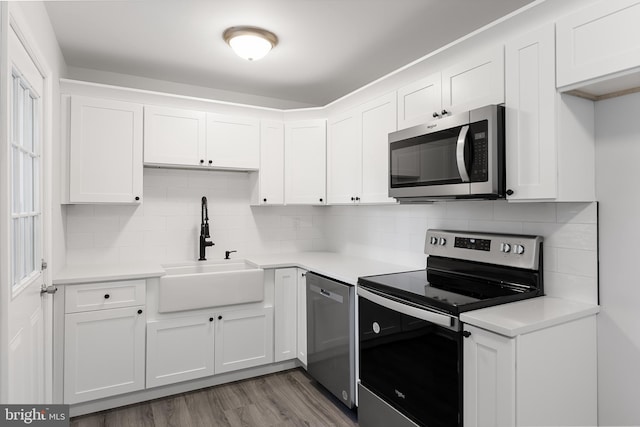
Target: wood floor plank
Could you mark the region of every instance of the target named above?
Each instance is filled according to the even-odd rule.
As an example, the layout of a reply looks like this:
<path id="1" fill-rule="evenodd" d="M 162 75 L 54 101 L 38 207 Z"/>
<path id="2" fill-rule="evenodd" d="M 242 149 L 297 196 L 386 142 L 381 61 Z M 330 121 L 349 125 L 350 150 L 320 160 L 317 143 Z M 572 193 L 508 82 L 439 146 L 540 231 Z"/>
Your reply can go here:
<path id="1" fill-rule="evenodd" d="M 354 413 L 350 411 L 300 368 L 260 377 L 172 396 L 138 404 L 74 418 L 71 423 L 71 427 L 284 427 L 358 427 L 357 421 Z"/>

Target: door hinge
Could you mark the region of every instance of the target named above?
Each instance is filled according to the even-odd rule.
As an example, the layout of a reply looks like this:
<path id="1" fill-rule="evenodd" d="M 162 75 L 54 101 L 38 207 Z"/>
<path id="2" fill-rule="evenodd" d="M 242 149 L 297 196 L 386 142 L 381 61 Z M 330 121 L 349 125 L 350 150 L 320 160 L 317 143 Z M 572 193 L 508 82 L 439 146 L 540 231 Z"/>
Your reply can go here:
<path id="1" fill-rule="evenodd" d="M 43 259 L 41 261 L 41 270 L 46 270 L 48 266 L 47 262 Z"/>
<path id="2" fill-rule="evenodd" d="M 41 289 L 40 293 L 43 294 L 54 294 L 56 293 L 58 289 L 57 287 L 53 285 L 47 286 L 43 283 L 41 287 Z"/>

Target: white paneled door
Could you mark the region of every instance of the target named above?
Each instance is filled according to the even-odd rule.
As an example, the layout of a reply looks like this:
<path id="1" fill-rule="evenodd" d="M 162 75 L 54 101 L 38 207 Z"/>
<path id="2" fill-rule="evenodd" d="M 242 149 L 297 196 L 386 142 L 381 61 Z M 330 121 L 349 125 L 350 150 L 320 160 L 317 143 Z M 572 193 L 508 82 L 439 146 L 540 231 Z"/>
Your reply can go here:
<path id="1" fill-rule="evenodd" d="M 2 232 L 6 231 L 9 238 L 4 240 L 0 258 L 1 290 L 0 324 L 2 328 L 0 348 L 3 352 L 0 356 L 2 380 L 0 386 L 0 400 L 4 403 L 44 403 L 50 401 L 51 373 L 50 368 L 51 352 L 50 335 L 51 297 L 42 297 L 41 288 L 48 278 L 44 261 L 47 257 L 46 242 L 50 242 L 45 203 L 48 199 L 47 176 L 50 172 L 44 156 L 48 151 L 46 145 L 45 113 L 50 109 L 45 103 L 48 98 L 42 65 L 32 57 L 32 50 L 25 48 L 24 38 L 17 35 L 12 24 L 8 32 L 8 53 L 7 88 L 4 101 L 8 107 L 7 133 L 2 138 L 7 141 L 9 157 L 0 169 L 9 172 L 0 181 L 7 183 L 0 188 L 0 217 L 2 221 Z"/>

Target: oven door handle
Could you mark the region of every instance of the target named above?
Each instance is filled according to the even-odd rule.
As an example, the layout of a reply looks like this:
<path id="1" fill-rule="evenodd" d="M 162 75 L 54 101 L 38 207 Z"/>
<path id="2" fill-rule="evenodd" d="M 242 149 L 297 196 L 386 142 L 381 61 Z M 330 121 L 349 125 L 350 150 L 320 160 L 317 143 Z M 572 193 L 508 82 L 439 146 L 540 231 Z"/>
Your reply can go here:
<path id="1" fill-rule="evenodd" d="M 384 297 L 364 289 L 358 288 L 357 293 L 360 296 L 372 302 L 394 311 L 430 322 L 439 325 L 450 328 L 454 325 L 453 318 L 447 315 L 434 312 L 404 304 Z"/>
<path id="2" fill-rule="evenodd" d="M 456 148 L 456 158 L 458 170 L 461 178 L 463 182 L 469 182 L 470 180 L 466 165 L 464 156 L 467 140 L 467 135 L 469 130 L 469 126 L 467 125 L 461 128 L 457 141 Z"/>

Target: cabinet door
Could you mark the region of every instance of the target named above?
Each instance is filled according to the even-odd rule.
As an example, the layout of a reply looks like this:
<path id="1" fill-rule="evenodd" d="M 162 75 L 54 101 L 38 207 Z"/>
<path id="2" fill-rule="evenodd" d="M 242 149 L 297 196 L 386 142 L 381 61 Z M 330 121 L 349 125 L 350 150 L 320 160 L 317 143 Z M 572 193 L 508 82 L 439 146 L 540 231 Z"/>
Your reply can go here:
<path id="1" fill-rule="evenodd" d="M 388 197 L 389 177 L 389 151 L 388 134 L 396 130 L 396 115 L 397 105 L 395 93 L 391 93 L 366 104 L 360 108 L 362 143 L 362 180 L 361 202 L 366 203 L 395 203 L 395 199 Z"/>
<path id="2" fill-rule="evenodd" d="M 632 69 L 640 66 L 640 28 L 637 24 L 640 20 L 640 3 L 636 0 L 617 0 L 613 1 L 602 1 L 558 20 L 556 24 L 557 42 L 557 86 L 562 87 Z M 637 86 L 637 75 L 628 82 L 630 87 Z M 614 91 L 621 88 L 611 87 Z"/>
<path id="3" fill-rule="evenodd" d="M 260 308 L 223 313 L 216 317 L 217 321 L 215 343 L 215 374 L 272 363 L 274 358 L 273 337 L 273 307 Z"/>
<path id="4" fill-rule="evenodd" d="M 142 306 L 135 307 L 112 309 L 69 314 L 65 315 L 64 360 L 64 403 L 71 404 L 144 389 L 145 383 L 145 314 Z"/>
<path id="5" fill-rule="evenodd" d="M 350 111 L 330 119 L 327 126 L 327 204 L 352 204 L 360 200 L 362 173 L 362 144 L 360 111 Z"/>
<path id="6" fill-rule="evenodd" d="M 207 118 L 207 143 L 207 164 L 215 167 L 245 169 L 259 169 L 260 147 L 259 143 L 260 133 L 259 121 L 252 119 L 208 113 Z"/>
<path id="7" fill-rule="evenodd" d="M 275 362 L 297 358 L 297 352 L 296 344 L 297 336 L 297 302 L 298 276 L 296 268 L 287 268 L 275 270 L 275 300 L 274 304 L 275 310 L 275 328 L 274 332 L 275 346 Z"/>
<path id="8" fill-rule="evenodd" d="M 464 418 L 463 423 L 465 427 L 512 427 L 516 425 L 515 421 L 515 340 L 474 327 L 465 324 L 464 329 L 471 334 L 463 340 L 463 400 L 464 404 L 463 413 Z"/>
<path id="9" fill-rule="evenodd" d="M 72 96 L 71 101 L 70 134 L 70 167 L 69 176 L 70 188 L 69 199 L 71 203 L 137 203 L 142 196 L 142 187 L 143 165 L 142 159 L 143 141 L 143 105 L 118 101 L 78 96 Z"/>
<path id="10" fill-rule="evenodd" d="M 326 120 L 311 120 L 289 123 L 285 123 L 285 204 L 326 204 Z"/>
<path id="11" fill-rule="evenodd" d="M 151 106 L 144 106 L 144 162 L 152 164 L 165 164 L 194 166 L 204 164 L 205 159 L 206 127 L 206 113 L 188 110 Z"/>
<path id="12" fill-rule="evenodd" d="M 152 322 L 147 324 L 147 354 L 146 387 L 152 387 L 214 375 L 214 341 L 215 317 L 203 315 L 201 316 L 171 319 Z"/>
<path id="13" fill-rule="evenodd" d="M 511 200 L 534 199 L 554 199 L 557 195 L 557 180 L 558 172 L 556 129 L 556 112 L 557 105 L 554 75 L 555 71 L 554 38 L 554 29 L 552 24 L 510 41 L 506 44 L 506 67 L 507 71 L 506 84 L 506 170 L 507 188 L 514 193 L 507 197 Z"/>
<path id="14" fill-rule="evenodd" d="M 307 363 L 307 318 L 306 309 L 307 305 L 306 300 L 306 275 L 307 271 L 302 269 L 297 269 L 297 275 L 298 279 L 297 284 L 298 288 L 297 293 L 297 357 L 306 367 Z"/>
<path id="15" fill-rule="evenodd" d="M 442 77 L 440 72 L 438 72 L 401 88 L 397 92 L 397 129 L 403 129 L 431 121 L 438 117 L 441 113 L 442 105 L 442 87 L 441 85 Z"/>
<path id="16" fill-rule="evenodd" d="M 442 108 L 449 114 L 454 114 L 492 104 L 504 104 L 504 52 L 503 47 L 499 46 L 451 67 L 442 72 L 443 103 Z"/>
<path id="17" fill-rule="evenodd" d="M 258 203 L 262 205 L 284 204 L 284 126 L 282 122 L 272 121 L 261 121 L 260 152 L 259 187 Z"/>

